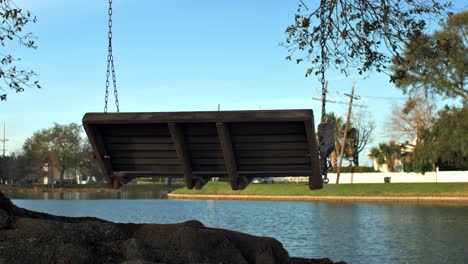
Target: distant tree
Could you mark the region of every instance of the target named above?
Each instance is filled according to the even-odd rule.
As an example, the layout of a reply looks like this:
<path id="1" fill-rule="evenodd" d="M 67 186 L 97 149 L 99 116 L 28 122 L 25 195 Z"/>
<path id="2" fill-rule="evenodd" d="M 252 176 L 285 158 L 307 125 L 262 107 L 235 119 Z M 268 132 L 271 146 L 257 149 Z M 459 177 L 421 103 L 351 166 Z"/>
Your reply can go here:
<path id="1" fill-rule="evenodd" d="M 436 144 L 435 148 L 438 152 L 437 163 L 442 169 L 459 169 L 463 170 L 468 169 L 468 105 L 461 108 L 451 107 L 452 108 L 447 107 L 438 113 L 438 117 L 433 126 L 432 129 Z"/>
<path id="2" fill-rule="evenodd" d="M 40 170 L 38 168 L 36 169 L 29 166 L 29 162 L 25 156 L 20 153 L 19 154 L 15 153 L 10 153 L 12 154 L 4 158 L 0 157 L 0 164 L 3 166 L 0 166 L 0 181 L 5 182 L 9 181 L 13 183 L 31 183 L 39 179 L 34 179 L 33 175 L 37 175 Z"/>
<path id="3" fill-rule="evenodd" d="M 424 172 L 430 170 L 434 170 L 436 166 L 443 170 L 468 170 L 468 105 L 461 108 L 451 107 L 446 107 L 438 113 L 437 117 L 431 127 L 422 131 L 421 135 L 421 139 L 418 143 L 413 154 L 412 160 L 414 164 L 414 170 Z"/>
<path id="4" fill-rule="evenodd" d="M 367 111 L 363 110 L 353 114 L 350 123 L 344 153 L 344 157 L 348 160 L 355 166 L 359 166 L 359 154 L 363 151 L 370 139 L 372 133 L 375 127 L 375 124 Z M 345 123 L 342 118 L 338 116 L 335 113 L 331 112 L 326 115 L 326 121 L 335 124 L 335 149 L 330 155 L 331 164 L 333 168 L 337 168 L 337 164 L 340 152 L 343 144 L 342 143 L 345 127 Z"/>
<path id="5" fill-rule="evenodd" d="M 25 27 L 32 22 L 32 23 L 36 23 L 36 17 L 32 16 L 29 11 L 25 11 L 16 6 L 13 1 L 7 0 L 0 0 L 0 16 L 2 20 L 0 26 L 0 43 L 3 48 L 8 47 L 9 42 L 15 41 L 22 47 L 31 48 L 36 49 L 35 38 L 32 33 L 25 33 Z M 0 85 L 0 100 L 3 101 L 7 99 L 7 90 L 12 89 L 16 92 L 21 92 L 28 87 L 34 87 L 41 88 L 37 81 L 30 79 L 36 74 L 31 70 L 20 69 L 16 64 L 20 59 L 15 57 L 10 54 L 6 54 L 2 52 L 0 55 L 0 77 L 3 81 Z"/>
<path id="6" fill-rule="evenodd" d="M 27 138 L 23 146 L 24 154 L 33 161 L 33 166 L 42 167 L 45 162 L 50 164 L 49 157 L 49 151 L 56 151 L 60 162 L 60 176 L 62 183 L 65 171 L 68 168 L 80 168 L 80 162 L 83 162 L 89 154 L 88 149 L 85 149 L 85 145 L 81 135 L 81 126 L 75 123 L 73 123 L 66 125 L 62 125 L 55 123 L 53 127 L 35 132 L 31 137 Z"/>
<path id="7" fill-rule="evenodd" d="M 392 113 L 385 125 L 391 129 L 388 130 L 391 137 L 401 142 L 406 141 L 412 141 L 421 137 L 419 134 L 422 130 L 429 127 L 434 116 L 434 109 L 435 105 L 431 99 L 422 95 L 408 98 L 403 106 L 393 105 Z"/>
<path id="8" fill-rule="evenodd" d="M 88 140 L 84 139 L 83 142 L 83 155 L 82 159 L 79 164 L 80 168 L 79 166 L 80 171 L 83 176 L 95 176 L 97 181 L 100 181 L 104 179 L 104 177 L 100 168 L 95 158 L 94 157 L 92 148 Z"/>
<path id="9" fill-rule="evenodd" d="M 359 166 L 359 154 L 364 150 L 367 145 L 371 140 L 372 134 L 375 128 L 375 124 L 372 118 L 370 113 L 366 110 L 361 110 L 353 113 L 350 123 L 352 124 L 348 138 L 348 146 L 345 150 L 346 158 L 355 166 Z"/>
<path id="10" fill-rule="evenodd" d="M 387 170 L 387 171 L 391 172 L 395 171 L 394 170 L 395 161 L 401 158 L 402 148 L 402 146 L 394 141 L 390 141 L 387 145 L 387 143 L 380 143 L 377 147 L 373 147 L 370 151 L 370 152 L 368 156 L 376 160 L 379 165 L 386 164 Z"/>
<path id="11" fill-rule="evenodd" d="M 454 98 L 468 99 L 468 91 L 466 87 L 468 76 L 468 11 L 464 11 L 448 17 L 440 31 L 435 31 L 432 35 L 428 35 L 421 33 L 412 35 L 409 43 L 406 44 L 404 52 L 393 60 L 393 72 L 392 81 L 394 81 L 396 86 L 404 92 L 413 95 L 419 94 L 423 92 L 426 94 L 436 94 Z"/>
<path id="12" fill-rule="evenodd" d="M 311 1 L 301 0 L 294 18 L 294 23 L 286 29 L 286 40 L 283 44 L 290 53 L 286 59 L 290 60 L 294 58 L 297 63 L 304 61 L 312 66 L 306 71 L 306 76 L 319 73 L 321 64 L 321 43 L 322 37 L 326 39 L 324 54 L 325 63 L 327 67 L 333 67 L 345 74 L 349 74 L 350 69 L 356 68 L 359 75 L 371 70 L 386 71 L 393 57 L 400 58 L 402 48 L 413 38 L 422 34 L 427 28 L 426 20 L 435 19 L 445 16 L 445 12 L 451 5 L 451 1 L 422 0 L 418 1 L 406 0 L 383 0 L 379 1 L 363 0 L 359 1 L 349 0 L 331 0 Z M 322 12 L 325 21 L 321 29 L 320 16 Z"/>

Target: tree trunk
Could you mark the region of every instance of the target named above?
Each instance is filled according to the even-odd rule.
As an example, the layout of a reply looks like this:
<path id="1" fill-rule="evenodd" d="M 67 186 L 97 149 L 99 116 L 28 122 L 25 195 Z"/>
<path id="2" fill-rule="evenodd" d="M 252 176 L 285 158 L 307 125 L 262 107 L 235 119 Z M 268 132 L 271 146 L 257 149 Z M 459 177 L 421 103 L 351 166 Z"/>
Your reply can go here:
<path id="1" fill-rule="evenodd" d="M 60 184 L 63 185 L 64 181 L 64 177 L 65 167 L 62 166 L 60 172 Z"/>
<path id="2" fill-rule="evenodd" d="M 61 180 L 62 178 L 62 173 L 60 170 L 61 165 L 59 160 L 57 152 L 55 150 L 51 150 L 50 152 L 49 150 L 49 159 L 51 164 L 49 164 L 49 170 L 51 174 L 52 178 L 52 183 L 57 180 Z"/>

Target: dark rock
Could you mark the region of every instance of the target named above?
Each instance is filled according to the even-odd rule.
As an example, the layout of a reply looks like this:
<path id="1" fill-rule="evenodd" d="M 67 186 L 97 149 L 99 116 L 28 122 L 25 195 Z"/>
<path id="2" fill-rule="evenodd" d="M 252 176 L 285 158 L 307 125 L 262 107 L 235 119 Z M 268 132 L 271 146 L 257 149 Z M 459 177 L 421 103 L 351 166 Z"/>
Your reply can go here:
<path id="1" fill-rule="evenodd" d="M 91 217 L 64 217 L 31 211 L 17 207 L 0 192 L 0 263 L 115 263 L 136 264 L 159 263 L 230 263 L 234 264 L 251 263 L 289 263 L 293 264 L 312 263 L 321 263 L 325 264 L 334 263 L 328 259 L 317 259 L 291 258 L 280 242 L 275 239 L 267 237 L 259 237 L 229 230 L 206 227 L 198 221 L 189 221 L 177 224 L 119 224 Z"/>

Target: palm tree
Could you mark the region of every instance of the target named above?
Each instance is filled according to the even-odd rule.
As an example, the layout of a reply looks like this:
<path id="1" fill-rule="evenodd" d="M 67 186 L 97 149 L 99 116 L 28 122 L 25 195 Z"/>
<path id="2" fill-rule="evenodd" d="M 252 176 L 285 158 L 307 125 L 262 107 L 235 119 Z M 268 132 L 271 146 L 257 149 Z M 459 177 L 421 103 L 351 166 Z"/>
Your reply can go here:
<path id="1" fill-rule="evenodd" d="M 335 147 L 334 151 L 330 154 L 330 158 L 331 162 L 333 168 L 337 168 L 337 162 L 341 147 L 341 144 L 339 140 L 343 137 L 344 130 L 345 128 L 345 124 L 342 118 L 336 115 L 332 112 L 327 114 L 326 115 L 326 119 L 328 123 L 332 123 L 335 124 Z"/>
<path id="2" fill-rule="evenodd" d="M 376 160 L 377 164 L 381 165 L 385 163 L 389 172 L 393 172 L 395 163 L 395 161 L 401 158 L 401 151 L 402 149 L 401 144 L 399 144 L 392 140 L 388 144 L 386 143 L 380 143 L 377 147 L 373 147 L 368 155 L 370 157 Z"/>

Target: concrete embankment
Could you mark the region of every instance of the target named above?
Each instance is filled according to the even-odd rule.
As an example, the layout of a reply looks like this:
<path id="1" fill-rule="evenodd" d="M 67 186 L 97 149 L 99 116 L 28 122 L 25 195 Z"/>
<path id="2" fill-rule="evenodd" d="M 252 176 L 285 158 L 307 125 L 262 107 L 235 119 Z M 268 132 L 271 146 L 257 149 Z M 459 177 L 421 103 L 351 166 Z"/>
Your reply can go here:
<path id="1" fill-rule="evenodd" d="M 190 199 L 213 200 L 260 200 L 293 201 L 306 201 L 329 202 L 378 202 L 401 203 L 451 203 L 468 204 L 468 197 L 430 197 L 426 196 L 422 197 L 411 197 L 397 196 L 393 197 L 373 196 L 299 196 L 253 195 L 206 195 L 174 194 L 168 193 L 168 199 Z"/>

